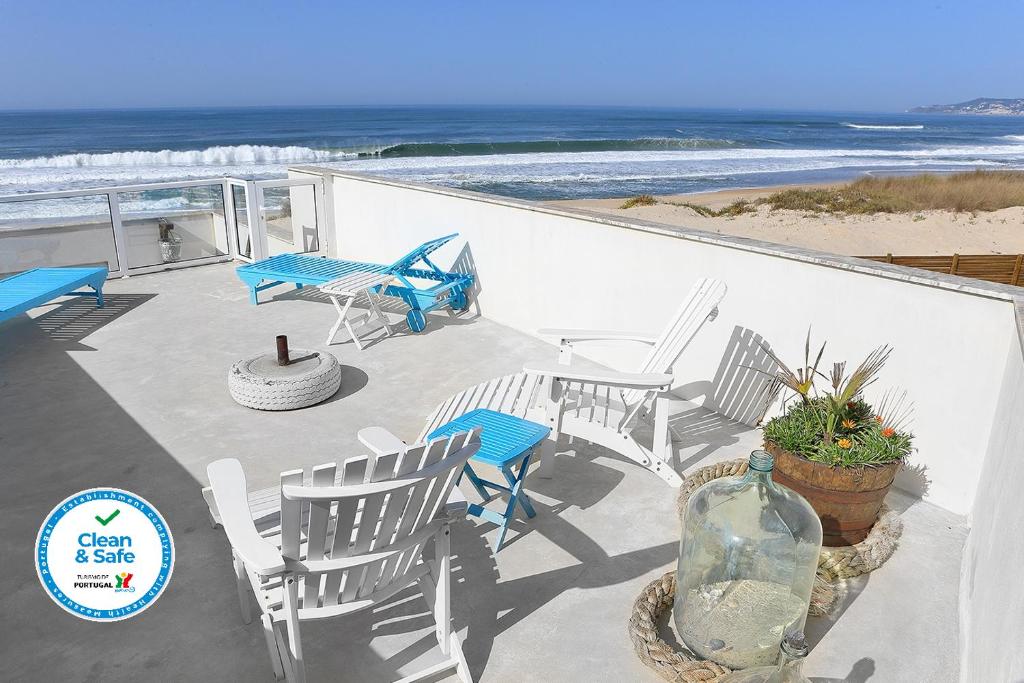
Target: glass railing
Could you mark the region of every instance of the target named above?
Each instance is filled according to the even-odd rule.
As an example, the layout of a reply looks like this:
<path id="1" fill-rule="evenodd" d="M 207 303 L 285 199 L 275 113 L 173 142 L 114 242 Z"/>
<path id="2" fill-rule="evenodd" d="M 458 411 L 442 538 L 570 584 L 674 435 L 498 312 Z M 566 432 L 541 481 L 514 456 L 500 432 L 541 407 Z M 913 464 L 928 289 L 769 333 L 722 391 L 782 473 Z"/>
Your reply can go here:
<path id="1" fill-rule="evenodd" d="M 126 192 L 118 193 L 121 218 L 124 229 L 130 270 L 228 255 L 230 251 L 229 236 L 225 220 L 226 210 L 223 184 L 219 182 L 211 185 Z"/>
<path id="2" fill-rule="evenodd" d="M 79 265 L 106 265 L 111 272 L 118 272 L 120 267 L 109 200 L 107 194 L 97 194 L 55 198 L 31 199 L 14 202 L 0 202 L 0 275 L 13 273 L 34 268 Z"/>
<path id="3" fill-rule="evenodd" d="M 38 267 L 106 264 L 112 276 L 134 274 L 234 259 L 249 261 L 279 254 L 322 252 L 326 244 L 321 232 L 326 222 L 322 179 L 313 177 L 253 181 L 232 178 L 173 182 L 0 196 L 0 276 Z"/>

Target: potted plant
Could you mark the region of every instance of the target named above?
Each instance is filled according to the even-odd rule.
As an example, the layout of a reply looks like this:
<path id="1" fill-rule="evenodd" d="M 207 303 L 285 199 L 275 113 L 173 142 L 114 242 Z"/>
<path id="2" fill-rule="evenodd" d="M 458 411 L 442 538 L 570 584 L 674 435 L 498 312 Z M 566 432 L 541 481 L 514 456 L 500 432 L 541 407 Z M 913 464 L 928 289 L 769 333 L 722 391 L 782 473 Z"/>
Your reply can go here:
<path id="1" fill-rule="evenodd" d="M 877 518 L 884 499 L 900 466 L 911 451 L 913 435 L 906 429 L 912 410 L 904 392 L 888 391 L 875 408 L 863 398 L 863 389 L 875 381 L 892 350 L 887 346 L 877 347 L 852 373 L 846 374 L 846 362 L 834 363 L 828 377 L 818 370 L 825 347 L 823 343 L 812 365 L 808 332 L 803 366 L 794 372 L 763 344 L 764 350 L 779 367 L 773 376 L 777 382 L 793 391 L 797 397 L 782 414 L 768 421 L 763 428 L 764 446 L 775 458 L 774 480 L 804 495 L 814 508 L 822 522 L 824 546 L 856 545 L 866 537 Z M 820 392 L 816 385 L 817 380 L 828 380 L 828 388 Z"/>
<path id="2" fill-rule="evenodd" d="M 159 234 L 159 245 L 162 261 L 165 263 L 175 262 L 180 259 L 183 239 L 180 236 L 173 232 L 174 224 L 165 218 L 161 218 L 158 222 Z"/>

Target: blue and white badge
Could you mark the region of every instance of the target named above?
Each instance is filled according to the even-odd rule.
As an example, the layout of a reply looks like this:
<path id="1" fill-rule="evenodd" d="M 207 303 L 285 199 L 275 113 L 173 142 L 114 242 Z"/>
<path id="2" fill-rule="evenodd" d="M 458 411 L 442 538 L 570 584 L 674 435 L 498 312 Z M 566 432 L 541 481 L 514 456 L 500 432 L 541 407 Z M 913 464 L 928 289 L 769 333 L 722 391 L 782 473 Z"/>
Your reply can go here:
<path id="1" fill-rule="evenodd" d="M 128 491 L 112 488 L 98 488 L 78 492 L 58 504 L 46 518 L 37 537 L 35 552 L 37 573 L 46 592 L 62 608 L 80 618 L 96 621 L 117 621 L 136 615 L 153 604 L 167 586 L 173 569 L 174 547 L 170 529 L 158 511 L 144 499 Z"/>

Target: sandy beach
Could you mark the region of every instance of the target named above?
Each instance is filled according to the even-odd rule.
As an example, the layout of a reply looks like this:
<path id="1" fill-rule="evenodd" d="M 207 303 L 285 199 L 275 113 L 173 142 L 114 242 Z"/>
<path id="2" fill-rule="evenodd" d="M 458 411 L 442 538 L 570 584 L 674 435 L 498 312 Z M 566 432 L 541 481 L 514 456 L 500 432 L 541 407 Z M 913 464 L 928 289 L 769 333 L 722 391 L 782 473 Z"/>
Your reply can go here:
<path id="1" fill-rule="evenodd" d="M 850 215 L 810 214 L 761 206 L 755 212 L 730 217 L 707 217 L 677 203 L 692 203 L 718 210 L 740 199 L 751 201 L 786 188 L 778 187 L 739 189 L 700 194 L 660 196 L 656 205 L 620 209 L 624 198 L 559 201 L 550 204 L 643 219 L 666 224 L 722 234 L 741 236 L 844 255 L 863 256 L 886 255 L 1013 254 L 1024 253 L 1024 208 L 1020 206 L 975 214 L 936 210 L 897 214 Z"/>

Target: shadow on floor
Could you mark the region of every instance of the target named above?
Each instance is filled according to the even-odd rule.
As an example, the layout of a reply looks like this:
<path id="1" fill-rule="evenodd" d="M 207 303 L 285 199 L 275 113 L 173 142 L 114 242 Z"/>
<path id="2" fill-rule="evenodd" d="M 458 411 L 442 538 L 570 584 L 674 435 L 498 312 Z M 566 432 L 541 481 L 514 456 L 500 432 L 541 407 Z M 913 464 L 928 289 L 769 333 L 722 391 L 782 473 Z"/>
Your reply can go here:
<path id="1" fill-rule="evenodd" d="M 265 680 L 272 675 L 261 628 L 244 626 L 239 616 L 229 550 L 222 532 L 210 529 L 197 480 L 66 352 L 81 347 L 82 331 L 56 317 L 49 328 L 32 324 L 5 325 L 0 350 L 0 447 L 5 469 L 0 485 L 4 513 L 0 519 L 0 557 L 4 558 L 0 581 L 0 610 L 20 618 L 4 620 L 0 630 L 6 680 L 134 681 L 143 680 Z M 143 496 L 159 509 L 173 533 L 176 559 L 172 578 L 161 598 L 145 612 L 123 621 L 99 625 L 68 615 L 46 595 L 37 580 L 32 551 L 40 524 L 53 506 L 76 491 L 102 486 L 123 488 Z M 336 626 L 331 647 L 310 649 L 311 666 L 318 671 L 350 670 L 352 647 L 339 654 L 337 645 L 351 639 Z M 127 310 L 147 299 L 112 297 L 116 310 Z M 384 664 L 370 661 L 367 666 L 392 679 L 398 676 Z M 369 661 L 378 656 L 369 647 L 355 654 Z M 54 340 L 53 330 L 67 331 L 66 339 Z"/>
<path id="2" fill-rule="evenodd" d="M 816 617 L 808 617 L 804 630 L 808 645 L 812 650 L 838 622 L 849 608 L 865 590 L 871 578 L 871 574 L 867 573 L 850 579 L 845 580 L 839 583 L 839 589 L 841 593 L 838 603 L 829 616 Z"/>
<path id="3" fill-rule="evenodd" d="M 875 662 L 872 658 L 864 657 L 854 663 L 849 674 L 843 678 L 823 677 L 810 677 L 811 683 L 864 683 L 873 677 L 876 669 Z"/>
<path id="4" fill-rule="evenodd" d="M 103 308 L 98 308 L 93 298 L 77 297 L 69 299 L 50 311 L 34 319 L 35 323 L 51 341 L 67 344 L 79 344 L 75 347 L 66 346 L 64 350 L 94 350 L 79 343 L 87 336 L 154 298 L 157 294 L 108 294 L 104 296 L 105 304 Z"/>

